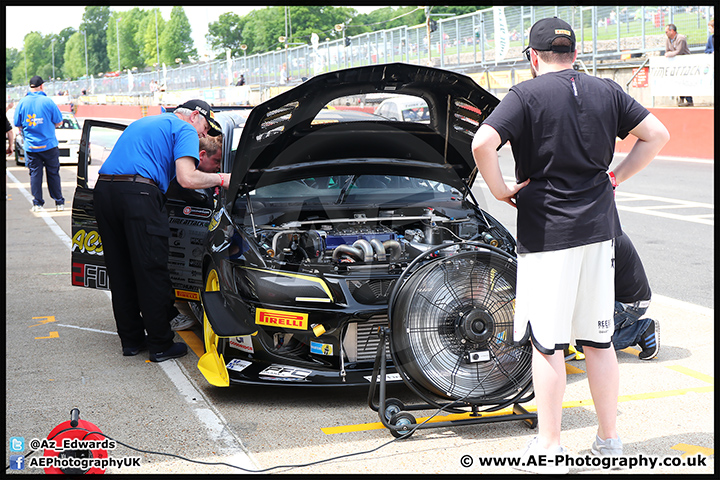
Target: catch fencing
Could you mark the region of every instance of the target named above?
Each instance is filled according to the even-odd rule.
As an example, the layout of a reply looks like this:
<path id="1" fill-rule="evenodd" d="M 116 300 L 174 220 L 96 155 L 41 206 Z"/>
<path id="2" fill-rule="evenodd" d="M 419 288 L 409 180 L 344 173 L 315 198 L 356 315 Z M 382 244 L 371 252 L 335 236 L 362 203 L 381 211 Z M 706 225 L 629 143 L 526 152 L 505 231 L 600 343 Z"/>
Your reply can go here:
<path id="1" fill-rule="evenodd" d="M 287 44 L 280 50 L 254 55 L 163 67 L 150 72 L 131 72 L 115 77 L 99 76 L 72 81 L 46 82 L 47 93 L 67 92 L 71 98 L 83 95 L 103 95 L 105 101 L 112 102 L 111 96 L 119 96 L 123 102 L 147 103 L 157 87 L 169 91 L 218 88 L 236 84 L 242 74 L 249 88 L 262 90 L 272 87 L 297 84 L 314 75 L 343 68 L 393 62 L 429 65 L 465 73 L 510 69 L 525 60 L 522 52 L 527 44 L 530 26 L 538 19 L 554 16 L 567 20 L 576 32 L 579 63 L 590 73 L 595 74 L 600 63 L 616 60 L 625 61 L 661 54 L 665 49 L 665 25 L 675 23 L 678 32 L 687 36 L 691 53 L 703 53 L 709 32 L 708 23 L 714 16 L 714 6 L 515 6 L 495 7 L 460 16 L 444 17 L 431 14 L 428 24 L 400 27 L 352 36 L 351 26 L 340 28 L 324 40 L 296 46 Z M 6 88 L 7 101 L 18 101 L 27 91 L 27 87 Z M 638 66 L 642 60 L 635 60 L 632 66 Z"/>

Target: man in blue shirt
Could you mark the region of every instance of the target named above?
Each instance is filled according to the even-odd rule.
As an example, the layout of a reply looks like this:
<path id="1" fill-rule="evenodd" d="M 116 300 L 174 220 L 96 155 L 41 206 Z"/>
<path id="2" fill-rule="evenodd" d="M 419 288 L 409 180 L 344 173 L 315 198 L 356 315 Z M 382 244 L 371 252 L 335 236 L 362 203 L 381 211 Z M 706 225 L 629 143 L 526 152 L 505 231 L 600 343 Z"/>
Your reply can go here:
<path id="1" fill-rule="evenodd" d="M 108 158 L 102 165 L 94 192 L 95 212 L 112 293 L 112 306 L 124 356 L 134 356 L 147 347 L 151 362 L 160 362 L 187 354 L 187 346 L 183 343 L 175 343 L 171 323 L 179 314 L 174 305 L 175 297 L 168 268 L 170 228 L 165 203 L 165 193 L 171 180 L 175 177 L 182 188 L 200 189 L 218 186 L 228 188 L 231 174 L 202 170 L 198 163 L 200 137 L 221 135 L 221 129 L 207 103 L 201 100 L 191 100 L 178 107 L 174 112 L 144 117 L 130 124 L 121 135 Z"/>
<path id="2" fill-rule="evenodd" d="M 30 79 L 30 91 L 19 103 L 15 111 L 14 125 L 22 129 L 26 162 L 30 172 L 31 192 L 33 196 L 33 206 L 31 211 L 36 212 L 42 211 L 44 203 L 42 188 L 43 168 L 47 171 L 47 184 L 50 196 L 56 201 L 56 210 L 63 211 L 65 201 L 61 190 L 61 186 L 58 142 L 55 132 L 55 127 L 62 124 L 62 114 L 57 106 L 44 92 L 43 78 L 36 75 Z"/>

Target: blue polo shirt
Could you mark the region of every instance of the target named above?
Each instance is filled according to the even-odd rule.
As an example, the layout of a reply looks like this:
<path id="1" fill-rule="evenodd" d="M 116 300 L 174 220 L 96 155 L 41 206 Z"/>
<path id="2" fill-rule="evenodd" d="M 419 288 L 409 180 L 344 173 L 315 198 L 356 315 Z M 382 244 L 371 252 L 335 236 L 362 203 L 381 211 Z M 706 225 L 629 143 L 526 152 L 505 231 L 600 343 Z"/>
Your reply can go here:
<path id="1" fill-rule="evenodd" d="M 24 141 L 24 150 L 30 152 L 42 152 L 59 146 L 55 131 L 55 124 L 62 122 L 62 113 L 54 102 L 42 91 L 28 93 L 19 103 L 15 110 L 14 121 L 15 126 L 22 128 Z"/>
<path id="2" fill-rule="evenodd" d="M 98 173 L 111 175 L 126 174 L 137 174 L 153 180 L 163 192 L 167 191 L 170 181 L 176 176 L 175 161 L 182 157 L 190 157 L 198 161 L 199 149 L 199 137 L 195 128 L 172 113 L 162 114 L 144 117 L 131 123 L 124 131 L 116 143 L 111 153 L 100 169 Z"/>

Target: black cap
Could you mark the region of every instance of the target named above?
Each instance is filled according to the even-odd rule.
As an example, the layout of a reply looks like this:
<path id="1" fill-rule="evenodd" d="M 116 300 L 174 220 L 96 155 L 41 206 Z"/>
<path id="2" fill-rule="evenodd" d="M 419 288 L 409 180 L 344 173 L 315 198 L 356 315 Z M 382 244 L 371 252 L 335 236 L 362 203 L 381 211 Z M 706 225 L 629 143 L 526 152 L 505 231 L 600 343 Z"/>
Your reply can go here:
<path id="1" fill-rule="evenodd" d="M 540 19 L 532 27 L 529 34 L 529 43 L 525 50 L 531 48 L 538 51 L 572 52 L 575 50 L 576 41 L 575 34 L 571 26 L 566 22 L 556 17 Z M 552 46 L 553 41 L 558 38 L 566 38 L 570 40 L 571 46 Z"/>
<path id="2" fill-rule="evenodd" d="M 222 135 L 222 128 L 214 118 L 214 113 L 211 109 L 208 103 L 198 99 L 195 99 L 185 102 L 177 108 L 186 108 L 192 110 L 197 111 L 206 118 L 210 127 L 207 135 L 214 136 Z"/>
<path id="3" fill-rule="evenodd" d="M 30 79 L 29 87 L 34 88 L 38 87 L 44 83 L 44 81 L 40 76 L 36 75 Z"/>

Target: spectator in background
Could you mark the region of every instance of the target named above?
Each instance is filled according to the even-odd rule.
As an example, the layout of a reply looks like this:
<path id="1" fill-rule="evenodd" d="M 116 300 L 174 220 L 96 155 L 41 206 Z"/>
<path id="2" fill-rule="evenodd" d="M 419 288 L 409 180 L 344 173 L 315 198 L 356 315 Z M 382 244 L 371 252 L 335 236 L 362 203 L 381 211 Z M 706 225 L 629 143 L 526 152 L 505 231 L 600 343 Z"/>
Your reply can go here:
<path id="1" fill-rule="evenodd" d="M 236 84 L 236 86 L 241 86 L 245 85 L 246 82 L 243 74 L 241 74 L 239 79 Z"/>
<path id="2" fill-rule="evenodd" d="M 23 135 L 26 164 L 30 172 L 30 183 L 33 200 L 32 212 L 40 212 L 44 210 L 44 203 L 42 185 L 44 168 L 47 175 L 47 184 L 50 196 L 56 201 L 56 211 L 63 211 L 65 200 L 62 194 L 58 143 L 55 130 L 56 126 L 62 125 L 62 115 L 58 107 L 47 95 L 44 91 L 44 80 L 39 76 L 35 75 L 30 80 L 30 91 L 17 105 L 14 115 L 14 125 L 22 129 Z"/>
<path id="3" fill-rule="evenodd" d="M 666 48 L 665 57 L 673 57 L 679 55 L 686 55 L 691 54 L 687 44 L 687 39 L 685 35 L 679 34 L 678 35 L 676 26 L 673 24 L 668 24 L 665 31 L 667 36 L 666 43 Z M 678 106 L 693 106 L 693 100 L 692 96 L 679 96 Z"/>
<path id="4" fill-rule="evenodd" d="M 705 49 L 704 53 L 709 54 L 713 54 L 714 52 L 714 19 L 708 23 L 708 24 L 710 32 Z"/>
<path id="5" fill-rule="evenodd" d="M 620 15 L 620 20 L 621 24 L 625 23 L 627 33 L 631 32 L 630 31 L 630 22 L 629 15 L 627 7 L 626 7 L 621 10 Z"/>

